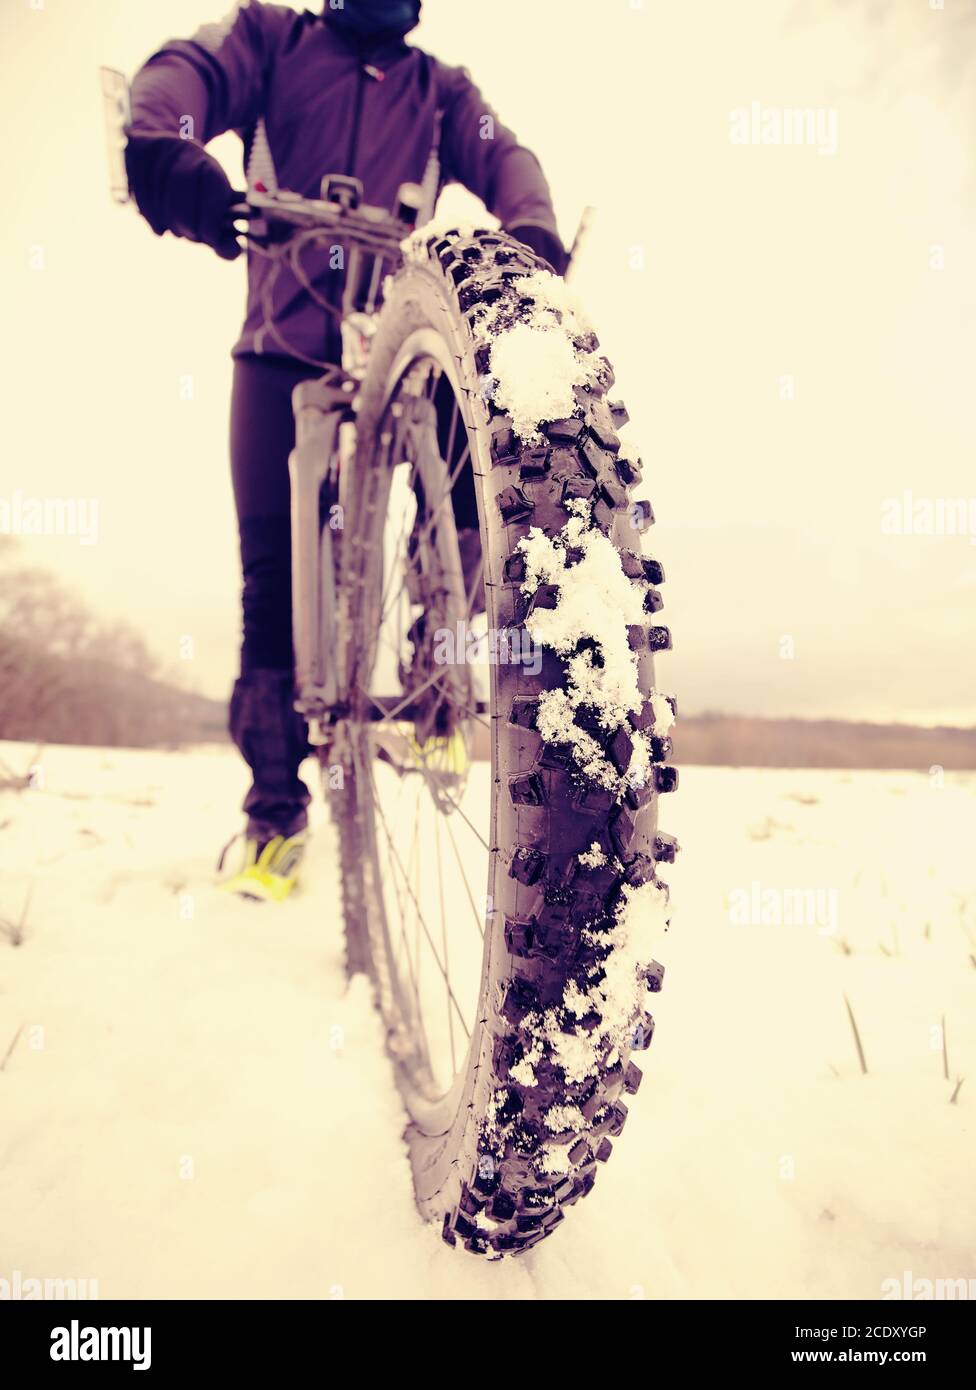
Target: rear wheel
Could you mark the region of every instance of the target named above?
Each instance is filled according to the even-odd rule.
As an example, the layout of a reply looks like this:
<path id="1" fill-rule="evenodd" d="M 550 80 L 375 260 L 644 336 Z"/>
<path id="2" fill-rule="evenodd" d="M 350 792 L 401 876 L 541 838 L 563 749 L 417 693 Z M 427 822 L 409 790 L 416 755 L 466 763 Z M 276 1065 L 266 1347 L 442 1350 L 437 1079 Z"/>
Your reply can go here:
<path id="1" fill-rule="evenodd" d="M 493 1255 L 522 1251 L 547 1236 L 593 1183 L 597 1163 L 607 1159 L 641 1078 L 629 1055 L 651 1039 L 648 999 L 664 973 L 653 957 L 666 918 L 666 894 L 654 864 L 674 857 L 675 843 L 657 832 L 656 798 L 677 780 L 667 762 L 673 705 L 653 691 L 653 651 L 669 644 L 667 630 L 653 624 L 660 567 L 639 552 L 649 506 L 631 501 L 641 465 L 621 451 L 616 429 L 626 412 L 605 400 L 613 375 L 541 261 L 502 233 L 453 231 L 415 248 L 387 296 L 358 405 L 356 458 L 344 481 L 346 508 L 340 619 L 348 715 L 336 731 L 347 774 L 333 802 L 339 834 L 350 964 L 371 970 L 409 1120 L 407 1134 L 420 1210 L 471 1251 Z M 507 353 L 516 341 L 573 363 L 564 415 L 532 429 Z"/>

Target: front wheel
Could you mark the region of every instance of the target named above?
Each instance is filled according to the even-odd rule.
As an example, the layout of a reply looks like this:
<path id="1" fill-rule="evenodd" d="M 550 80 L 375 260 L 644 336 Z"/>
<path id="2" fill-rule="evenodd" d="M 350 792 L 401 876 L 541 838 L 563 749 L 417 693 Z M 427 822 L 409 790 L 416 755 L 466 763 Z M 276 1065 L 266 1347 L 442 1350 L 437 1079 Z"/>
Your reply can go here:
<path id="1" fill-rule="evenodd" d="M 606 400 L 613 374 L 559 279 L 521 245 L 501 233 L 453 231 L 416 244 L 387 296 L 358 405 L 356 455 L 345 480 L 346 526 L 340 594 L 341 659 L 348 715 L 336 733 L 347 763 L 343 791 L 335 799 L 350 961 L 369 963 L 405 1107 L 418 1205 L 452 1243 L 494 1257 L 527 1249 L 549 1235 L 593 1184 L 642 1077 L 629 1056 L 650 1041 L 649 994 L 660 987 L 662 968 L 654 958 L 666 924 L 667 891 L 656 877 L 656 862 L 674 858 L 675 842 L 657 831 L 657 797 L 676 783 L 668 760 L 673 704 L 653 690 L 653 651 L 671 644 L 666 629 L 655 624 L 661 568 L 640 549 L 651 508 L 632 499 L 641 464 L 616 434 L 627 412 Z"/>

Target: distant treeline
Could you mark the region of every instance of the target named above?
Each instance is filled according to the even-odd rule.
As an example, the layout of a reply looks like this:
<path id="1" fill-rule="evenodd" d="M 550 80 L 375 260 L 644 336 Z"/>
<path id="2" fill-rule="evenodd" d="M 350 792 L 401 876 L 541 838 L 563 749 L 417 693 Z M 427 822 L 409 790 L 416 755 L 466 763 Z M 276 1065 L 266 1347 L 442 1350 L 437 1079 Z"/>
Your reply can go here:
<path id="1" fill-rule="evenodd" d="M 679 718 L 672 732 L 675 763 L 756 767 L 894 768 L 926 770 L 937 765 L 949 770 L 976 769 L 976 729 L 925 728 L 909 725 L 860 723 L 835 720 L 772 719 L 716 714 Z"/>
<path id="2" fill-rule="evenodd" d="M 0 739 L 112 746 L 174 746 L 223 736 L 225 713 L 220 703 L 184 691 L 162 678 L 158 662 L 137 632 L 122 624 L 109 624 L 97 618 L 77 596 L 46 571 L 17 566 L 15 549 L 8 542 L 0 550 L 0 612 Z"/>
<path id="3" fill-rule="evenodd" d="M 167 679 L 139 634 L 124 625 L 106 625 L 50 573 L 16 566 L 16 551 L 0 536 L 0 739 L 109 746 L 175 747 L 227 738 L 225 704 L 181 689 Z M 896 768 L 927 770 L 937 765 L 949 770 L 976 769 L 976 729 L 934 728 L 825 720 L 773 719 L 717 714 L 679 718 L 673 732 L 675 763 L 755 767 Z"/>
<path id="4" fill-rule="evenodd" d="M 174 747 L 224 738 L 226 718 L 222 704 L 104 660 L 82 656 L 71 659 L 36 651 L 28 644 L 10 640 L 9 635 L 0 631 L 0 740 L 106 746 Z"/>

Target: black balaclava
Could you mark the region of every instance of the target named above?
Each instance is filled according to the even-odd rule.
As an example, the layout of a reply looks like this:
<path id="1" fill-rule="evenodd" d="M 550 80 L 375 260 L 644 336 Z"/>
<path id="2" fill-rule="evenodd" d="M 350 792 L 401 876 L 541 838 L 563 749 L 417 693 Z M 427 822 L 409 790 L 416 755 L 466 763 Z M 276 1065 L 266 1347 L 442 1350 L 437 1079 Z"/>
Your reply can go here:
<path id="1" fill-rule="evenodd" d="M 324 0 L 323 14 L 327 22 L 355 41 L 401 38 L 418 24 L 422 0 L 340 0 Z"/>

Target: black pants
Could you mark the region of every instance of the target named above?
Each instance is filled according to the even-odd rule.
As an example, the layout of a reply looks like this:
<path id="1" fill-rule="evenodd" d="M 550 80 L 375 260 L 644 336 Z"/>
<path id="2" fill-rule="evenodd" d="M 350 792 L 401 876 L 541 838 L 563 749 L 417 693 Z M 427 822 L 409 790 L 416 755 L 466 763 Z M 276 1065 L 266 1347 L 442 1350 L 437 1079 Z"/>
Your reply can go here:
<path id="1" fill-rule="evenodd" d="M 289 455 L 295 443 L 291 391 L 301 381 L 321 374 L 316 369 L 283 359 L 237 358 L 234 368 L 230 434 L 232 477 L 238 519 L 243 580 L 243 636 L 240 671 L 230 702 L 230 733 L 252 772 L 253 783 L 243 803 L 249 830 L 264 840 L 275 834 L 292 834 L 305 827 L 310 796 L 298 770 L 308 751 L 306 724 L 294 710 L 294 656 L 292 647 Z"/>
<path id="2" fill-rule="evenodd" d="M 265 839 L 274 834 L 292 834 L 306 825 L 310 794 L 297 773 L 309 751 L 306 724 L 294 710 L 294 657 L 292 644 L 289 455 L 295 443 L 291 393 L 299 382 L 322 374 L 318 369 L 285 359 L 246 357 L 235 361 L 231 415 L 231 458 L 243 573 L 243 635 L 240 676 L 235 685 L 230 706 L 230 733 L 252 771 L 253 782 L 243 804 L 251 831 Z M 473 476 L 465 472 L 454 487 L 452 496 L 466 581 L 481 557 Z M 465 444 L 464 431 L 450 430 L 453 396 L 446 392 L 437 401 L 441 436 L 455 434 L 454 456 L 446 462 L 452 470 Z"/>

